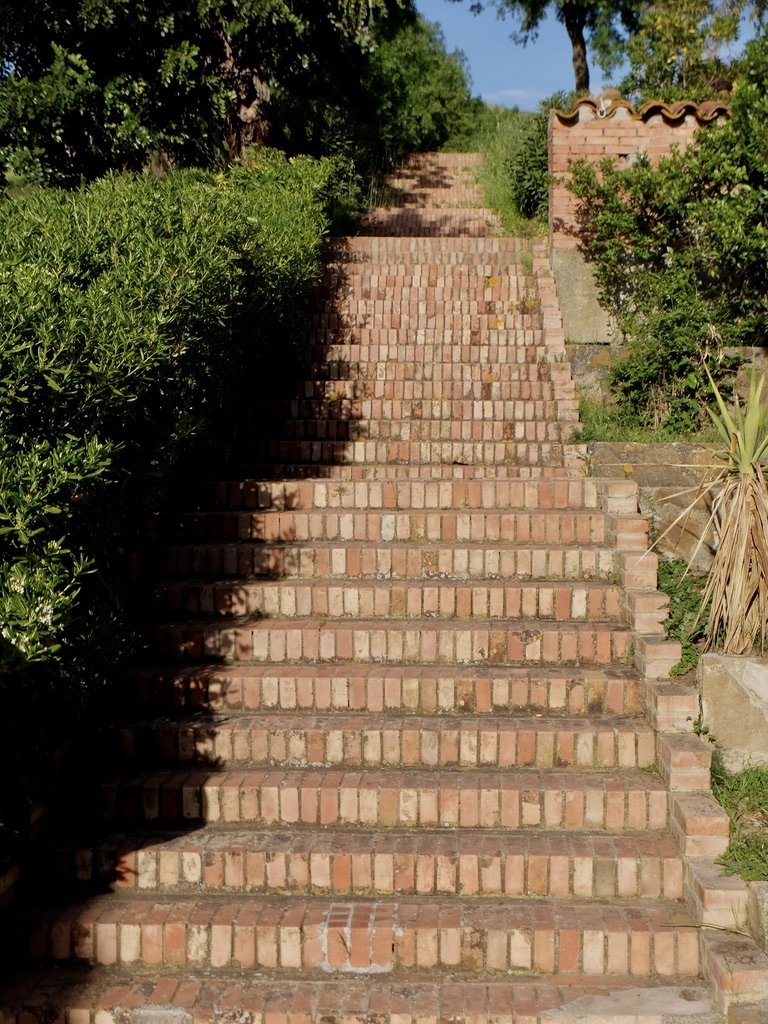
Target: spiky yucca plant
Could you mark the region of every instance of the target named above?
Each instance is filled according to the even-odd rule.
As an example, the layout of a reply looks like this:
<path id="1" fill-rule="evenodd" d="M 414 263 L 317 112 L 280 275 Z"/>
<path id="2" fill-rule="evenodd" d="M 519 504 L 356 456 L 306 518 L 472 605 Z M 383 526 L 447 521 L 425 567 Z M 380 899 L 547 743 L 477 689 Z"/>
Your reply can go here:
<path id="1" fill-rule="evenodd" d="M 707 583 L 702 596 L 702 610 L 709 605 L 706 647 L 716 646 L 729 654 L 749 654 L 759 642 L 761 653 L 766 647 L 766 618 L 768 614 L 768 485 L 765 474 L 768 461 L 768 403 L 761 402 L 764 377 L 757 378 L 753 371 L 746 403 L 742 408 L 737 398 L 733 410 L 729 411 L 714 381 L 710 378 L 718 408 L 707 410 L 725 447 L 719 457 L 725 462 L 717 478 L 706 487 L 713 495 L 711 522 L 716 523 L 719 541 Z"/>

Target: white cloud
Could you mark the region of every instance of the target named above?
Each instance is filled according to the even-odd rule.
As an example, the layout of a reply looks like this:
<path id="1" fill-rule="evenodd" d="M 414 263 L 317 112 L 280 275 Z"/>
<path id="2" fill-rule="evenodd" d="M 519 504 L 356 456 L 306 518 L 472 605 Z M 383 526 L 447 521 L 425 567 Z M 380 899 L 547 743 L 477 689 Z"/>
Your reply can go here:
<path id="1" fill-rule="evenodd" d="M 515 105 L 530 109 L 536 107 L 540 101 L 544 99 L 546 95 L 545 93 L 521 89 L 503 89 L 488 93 L 483 93 L 482 99 L 489 103 L 500 105 Z"/>

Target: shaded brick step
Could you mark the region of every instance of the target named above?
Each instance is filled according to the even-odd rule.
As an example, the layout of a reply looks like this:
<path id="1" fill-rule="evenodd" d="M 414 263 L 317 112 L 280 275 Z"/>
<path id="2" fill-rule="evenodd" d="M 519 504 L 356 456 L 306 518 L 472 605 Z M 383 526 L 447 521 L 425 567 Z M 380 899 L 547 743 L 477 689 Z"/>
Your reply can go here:
<path id="1" fill-rule="evenodd" d="M 553 411 L 551 417 L 512 421 L 470 420 L 389 420 L 292 419 L 285 422 L 281 435 L 290 440 L 335 441 L 380 440 L 450 442 L 561 441 L 563 437 L 563 425 L 553 417 L 557 414 Z M 270 432 L 274 432 L 274 426 L 270 424 Z M 576 410 L 572 422 L 577 420 Z"/>
<path id="2" fill-rule="evenodd" d="M 532 292 L 516 301 L 464 301 L 440 297 L 430 302 L 414 300 L 401 302 L 368 300 L 361 298 L 337 301 L 330 307 L 315 313 L 306 324 L 318 340 L 325 337 L 343 345 L 344 339 L 338 337 L 338 331 L 365 329 L 366 333 L 359 340 L 372 349 L 358 354 L 357 359 L 383 360 L 392 359 L 391 346 L 384 345 L 384 351 L 377 355 L 375 350 L 386 341 L 390 331 L 405 332 L 404 342 L 413 344 L 416 339 L 409 337 L 409 333 L 419 328 L 435 332 L 434 342 L 427 336 L 423 356 L 439 362 L 449 363 L 457 341 L 463 341 L 466 360 L 472 342 L 484 337 L 514 358 L 516 352 L 522 350 L 544 354 L 546 348 L 541 327 L 539 296 Z M 502 342 L 492 332 L 502 332 L 513 335 Z M 343 351 L 338 358 L 347 358 Z"/>
<path id="3" fill-rule="evenodd" d="M 424 382 L 437 384 L 443 389 L 458 383 L 464 384 L 515 383 L 528 380 L 555 380 L 548 370 L 550 366 L 566 364 L 534 363 L 539 369 L 539 373 L 532 373 L 533 368 L 528 361 L 530 354 L 526 349 L 515 349 L 518 358 L 514 362 L 494 364 L 483 366 L 474 361 L 456 363 L 449 361 L 420 363 L 416 361 L 404 362 L 389 360 L 339 359 L 310 364 L 308 378 L 312 382 L 327 380 L 350 380 L 366 383 L 374 380 L 417 384 Z M 545 349 L 537 350 L 532 358 L 545 357 Z"/>
<path id="4" fill-rule="evenodd" d="M 464 479 L 437 481 L 410 479 L 374 482 L 361 481 L 342 487 L 329 479 L 264 481 L 255 479 L 191 482 L 176 489 L 180 505 L 194 503 L 199 508 L 211 509 L 320 510 L 326 509 L 366 511 L 381 509 L 414 512 L 426 509 L 472 511 L 495 515 L 517 511 L 531 513 L 535 511 L 597 509 L 600 502 L 600 489 L 595 478 L 569 477 L 561 470 L 559 477 L 545 480 L 523 481 L 516 478 Z M 635 511 L 636 485 L 623 481 L 604 484 L 607 495 L 625 503 L 624 512 Z"/>
<path id="5" fill-rule="evenodd" d="M 492 401 L 472 400 L 437 400 L 431 401 L 333 398 L 325 399 L 293 399 L 281 409 L 275 407 L 274 414 L 284 413 L 298 419 L 313 420 L 361 420 L 367 423 L 374 421 L 411 420 L 433 421 L 470 420 L 507 421 L 545 419 L 563 415 L 578 405 L 572 400 L 539 397 Z"/>
<path id="6" fill-rule="evenodd" d="M 317 315 L 334 312 L 341 314 L 355 312 L 377 317 L 380 312 L 388 314 L 401 310 L 409 316 L 424 315 L 430 317 L 466 313 L 471 316 L 486 315 L 530 314 L 538 303 L 538 292 L 532 279 L 523 273 L 484 274 L 465 268 L 454 268 L 452 272 L 437 274 L 432 267 L 385 268 L 379 273 L 340 273 L 335 266 L 326 273 L 318 290 L 319 303 Z"/>
<path id="7" fill-rule="evenodd" d="M 576 1021 L 586 1024 L 724 1024 L 722 1015 L 714 1011 L 705 984 L 688 976 L 681 985 L 668 978 L 636 977 L 560 977 L 557 982 L 543 977 L 484 979 L 468 976 L 439 980 L 400 975 L 396 986 L 390 977 L 360 976 L 286 979 L 252 970 L 245 974 L 241 970 L 168 972 L 148 971 L 133 964 L 128 968 L 110 968 L 98 972 L 59 965 L 55 974 L 48 970 L 29 971 L 0 991 L 0 1009 L 7 1024 L 43 1024 L 66 1019 L 69 1024 L 136 1024 L 142 1012 L 161 1012 L 169 1024 L 225 1024 L 246 1015 L 251 1024 L 346 1024 L 367 1021 L 383 1024 L 425 1024 L 436 1021 L 472 1022 L 476 1024 L 561 1024 Z"/>
<path id="8" fill-rule="evenodd" d="M 488 237 L 482 240 L 452 236 L 442 238 L 418 237 L 375 236 L 360 235 L 328 240 L 325 252 L 329 262 L 347 263 L 374 262 L 378 267 L 389 263 L 403 264 L 427 262 L 431 264 L 466 263 L 476 266 L 494 262 L 494 255 L 504 254 L 505 260 L 495 262 L 504 265 L 511 256 L 531 253 L 533 248 L 529 240 L 503 236 Z"/>
<path id="9" fill-rule="evenodd" d="M 464 670 L 455 667 L 362 665 L 313 665 L 276 668 L 272 666 L 211 666 L 145 670 L 136 678 L 136 695 L 139 705 L 160 709 L 203 708 L 219 711 L 303 710 L 313 712 L 416 713 L 450 715 L 534 712 L 577 715 L 592 714 L 612 715 L 633 714 L 640 710 L 640 687 L 636 674 L 629 668 L 563 668 L 555 665 L 543 671 L 518 668 L 491 668 Z"/>
<path id="10" fill-rule="evenodd" d="M 527 665 L 628 664 L 632 657 L 632 632 L 618 623 L 557 623 L 523 619 L 495 619 L 492 623 L 424 620 L 344 620 L 245 618 L 228 623 L 199 621 L 164 623 L 149 627 L 144 631 L 156 657 L 184 660 L 211 658 L 231 663 L 268 663 L 279 665 L 296 662 L 331 663 L 335 662 L 443 665 Z"/>
<path id="11" fill-rule="evenodd" d="M 446 402 L 459 400 L 502 401 L 551 393 L 556 397 L 573 398 L 573 385 L 571 379 L 553 371 L 560 371 L 560 364 L 549 363 L 533 366 L 520 366 L 518 380 L 457 380 L 351 379 L 347 376 L 334 378 L 327 373 L 322 380 L 305 380 L 298 385 L 297 393 L 301 398 L 337 399 L 345 397 L 357 400 L 368 399 Z"/>
<path id="12" fill-rule="evenodd" d="M 237 461 L 231 459 L 227 465 L 228 476 L 254 476 L 264 481 L 301 480 L 320 477 L 335 481 L 374 481 L 413 480 L 423 482 L 433 480 L 477 480 L 498 479 L 533 480 L 562 478 L 572 461 L 576 472 L 580 472 L 583 462 L 580 454 L 566 457 L 566 469 L 561 465 L 550 466 L 494 464 L 470 464 L 465 462 L 421 464 L 394 463 L 390 464 L 366 463 L 345 463 L 342 459 L 344 449 L 340 443 L 339 457 L 324 464 L 318 463 L 285 462 L 269 461 L 261 454 L 259 461 L 248 457 L 246 452 L 240 453 Z"/>
<path id="13" fill-rule="evenodd" d="M 361 504 L 356 511 L 351 508 L 317 506 L 314 511 L 292 510 L 289 502 L 288 510 L 185 512 L 163 514 L 155 520 L 156 533 L 161 540 L 192 541 L 268 541 L 283 542 L 328 541 L 347 542 L 358 541 L 417 544 L 423 542 L 524 544 L 602 544 L 607 538 L 606 514 L 592 507 L 581 510 L 564 508 L 521 510 L 498 511 L 499 505 L 484 511 L 480 508 L 454 506 L 440 509 L 436 507 L 379 509 Z M 327 490 L 331 499 L 333 488 L 332 484 Z M 647 534 L 639 529 L 638 539 Z M 347 497 L 336 489 L 340 499 Z"/>
<path id="14" fill-rule="evenodd" d="M 349 442 L 275 440 L 249 441 L 248 450 L 252 457 L 259 462 L 270 461 L 289 463 L 402 463 L 408 465 L 430 463 L 446 464 L 461 463 L 488 463 L 506 465 L 563 466 L 563 445 L 557 442 L 518 442 L 513 440 L 477 442 L 423 441 L 418 442 L 353 440 Z"/>
<path id="15" fill-rule="evenodd" d="M 323 618 L 412 620 L 420 618 L 473 621 L 496 619 L 513 620 L 519 618 L 564 622 L 577 621 L 601 622 L 621 618 L 623 591 L 616 585 L 602 581 L 544 581 L 532 579 L 524 583 L 501 580 L 456 581 L 451 579 L 421 580 L 358 580 L 352 585 L 347 581 L 318 579 L 313 581 L 273 580 L 264 581 L 240 580 L 210 582 L 189 580 L 160 583 L 153 588 L 153 603 L 159 615 L 218 616 L 222 617 L 263 616 L 276 619 L 319 617 Z"/>
<path id="16" fill-rule="evenodd" d="M 244 714 L 234 717 L 210 715 L 196 719 L 155 719 L 150 722 L 127 723 L 115 731 L 113 749 L 126 758 L 140 758 L 141 764 L 197 762 L 223 766 L 321 767 L 512 767 L 647 768 L 656 762 L 655 736 L 645 719 L 483 718 L 396 717 L 392 714 L 382 717 L 331 714 L 312 717 L 307 712 L 292 714 L 281 712 L 261 715 Z"/>
<path id="17" fill-rule="evenodd" d="M 57 852 L 58 874 L 68 874 L 83 883 L 98 881 L 122 890 L 169 894 L 204 892 L 384 896 L 392 895 L 517 897 L 532 896 L 589 899 L 609 898 L 681 899 L 683 884 L 682 862 L 674 840 L 663 834 L 628 833 L 617 835 L 544 832 L 488 834 L 480 832 L 355 832 L 313 833 L 298 829 L 287 835 L 281 832 L 245 832 L 206 829 L 171 837 L 155 833 L 110 836 L 90 847 L 62 847 Z"/>
<path id="18" fill-rule="evenodd" d="M 483 367 L 485 378 L 495 375 L 498 380 L 505 379 L 495 369 L 501 365 L 524 364 L 526 355 L 535 360 L 541 359 L 547 365 L 548 349 L 541 343 L 534 343 L 518 337 L 513 345 L 501 345 L 467 337 L 454 339 L 453 343 L 432 345 L 411 345 L 406 335 L 400 344 L 404 351 L 398 355 L 398 361 L 403 363 L 402 374 L 406 376 L 415 363 L 436 367 L 438 372 L 425 378 L 430 380 L 438 376 L 446 380 L 467 378 L 466 368 L 471 365 Z M 374 334 L 366 328 L 344 330 L 344 340 L 335 335 L 326 338 L 324 343 L 313 345 L 310 353 L 316 365 L 327 366 L 331 364 L 345 366 L 365 364 L 378 368 L 393 361 L 397 343 L 393 338 L 406 332 L 402 331 Z M 450 374 L 448 366 L 462 367 L 463 373 Z"/>
<path id="19" fill-rule="evenodd" d="M 412 827 L 559 829 L 609 831 L 652 829 L 658 831 L 667 827 L 667 792 L 659 776 L 643 770 L 603 771 L 543 770 L 514 767 L 501 772 L 488 769 L 373 770 L 279 769 L 217 771 L 203 768 L 153 772 L 110 778 L 101 785 L 101 814 L 104 821 L 140 821 L 170 824 L 180 821 L 214 823 L 272 825 Z"/>
<path id="20" fill-rule="evenodd" d="M 77 959 L 97 964 L 131 964 L 331 972 L 463 971 L 497 973 L 529 971 L 568 975 L 698 976 L 699 942 L 695 923 L 683 906 L 669 901 L 615 902 L 595 901 L 591 906 L 559 904 L 537 900 L 433 903 L 427 900 L 400 899 L 396 902 L 283 897 L 207 899 L 119 899 L 113 896 L 93 900 L 33 924 L 30 946 L 31 959 L 61 961 Z"/>
<path id="21" fill-rule="evenodd" d="M 616 570 L 617 561 L 615 549 L 593 545 L 559 545 L 540 547 L 501 543 L 496 545 L 444 543 L 436 549 L 423 544 L 354 542 L 315 542 L 311 544 L 246 542 L 190 545 L 167 548 L 160 553 L 162 575 L 173 578 L 188 577 L 267 577 L 300 578 L 307 581 L 320 578 L 356 579 L 438 579 L 443 578 L 484 580 L 498 578 L 509 580 L 533 578 L 583 580 L 589 578 L 610 579 Z"/>
<path id="22" fill-rule="evenodd" d="M 455 236 L 466 238 L 483 238 L 497 234 L 501 229 L 496 215 L 481 207 L 456 210 L 451 207 L 425 207 L 417 209 L 398 208 L 388 209 L 378 208 L 366 214 L 361 225 L 361 232 L 369 236 L 381 235 L 386 236 L 399 235 L 413 237 L 445 238 Z"/>

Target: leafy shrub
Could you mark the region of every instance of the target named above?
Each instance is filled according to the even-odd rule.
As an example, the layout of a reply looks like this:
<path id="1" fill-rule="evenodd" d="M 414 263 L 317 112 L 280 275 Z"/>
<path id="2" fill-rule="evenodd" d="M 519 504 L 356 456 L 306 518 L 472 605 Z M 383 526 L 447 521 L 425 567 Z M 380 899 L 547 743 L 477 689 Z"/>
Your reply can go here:
<path id="1" fill-rule="evenodd" d="M 573 165 L 573 190 L 579 199 L 584 248 L 595 269 L 603 300 L 625 334 L 626 350 L 613 369 L 610 382 L 618 402 L 638 425 L 655 429 L 661 437 L 695 432 L 703 422 L 703 406 L 709 394 L 708 369 L 721 389 L 728 390 L 728 379 L 737 362 L 732 353 L 741 346 L 766 344 L 765 295 L 768 290 L 768 194 L 764 187 L 768 161 L 765 121 L 768 110 L 768 41 L 762 37 L 748 44 L 743 74 L 735 90 L 730 121 L 700 130 L 696 143 L 683 152 L 676 152 L 654 169 L 643 159 L 624 171 L 606 162 L 598 170 L 584 163 Z"/>
<path id="2" fill-rule="evenodd" d="M 21 724 L 33 694 L 58 737 L 90 687 L 109 678 L 130 644 L 123 624 L 120 547 L 143 502 L 205 428 L 206 436 L 231 433 L 239 407 L 252 407 L 279 387 L 283 368 L 301 357 L 301 328 L 318 274 L 329 166 L 306 158 L 292 162 L 262 154 L 252 165 L 214 176 L 199 172 L 179 172 L 159 182 L 147 177 L 111 177 L 79 193 L 42 190 L 0 202 L 0 461 L 0 739 L 4 759 L 34 746 Z"/>

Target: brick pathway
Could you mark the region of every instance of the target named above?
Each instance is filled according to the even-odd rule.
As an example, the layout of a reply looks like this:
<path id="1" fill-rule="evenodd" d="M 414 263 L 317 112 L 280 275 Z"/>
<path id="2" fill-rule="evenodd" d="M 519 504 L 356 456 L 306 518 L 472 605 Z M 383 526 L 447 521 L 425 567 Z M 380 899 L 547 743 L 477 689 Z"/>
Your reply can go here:
<path id="1" fill-rule="evenodd" d="M 100 836 L 58 851 L 58 868 L 84 885 L 101 882 L 102 894 L 26 912 L 27 956 L 39 963 L 0 993 L 2 1024 L 131 1024 L 204 1022 L 433 1024 L 452 1021 L 534 1024 L 716 1024 L 729 1004 L 761 997 L 764 965 L 747 939 L 699 926 L 743 924 L 744 887 L 721 878 L 711 859 L 724 848 L 728 824 L 708 793 L 709 747 L 689 732 L 696 706 L 690 689 L 664 678 L 678 651 L 663 639 L 663 607 L 633 484 L 585 478 L 582 450 L 567 443 L 578 414 L 553 286 L 543 246 L 500 236 L 474 185 L 475 156 L 448 155 L 416 159 L 389 184 L 390 207 L 371 213 L 364 234 L 330 246 L 322 305 L 313 322 L 313 371 L 292 402 L 284 433 L 252 444 L 252 479 L 196 485 L 179 508 L 157 519 L 164 579 L 155 588 L 158 623 L 151 632 L 158 664 L 136 680 L 140 713 L 121 728 L 113 745 L 126 767 L 102 782 Z"/>

